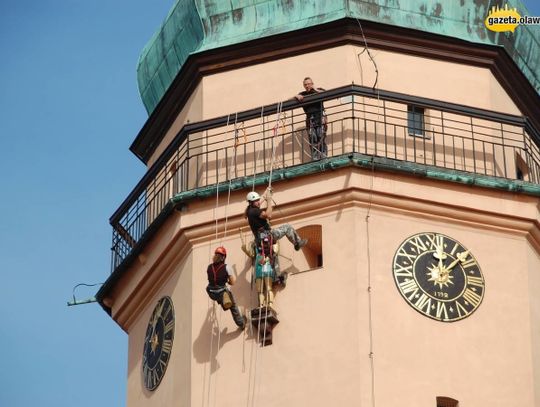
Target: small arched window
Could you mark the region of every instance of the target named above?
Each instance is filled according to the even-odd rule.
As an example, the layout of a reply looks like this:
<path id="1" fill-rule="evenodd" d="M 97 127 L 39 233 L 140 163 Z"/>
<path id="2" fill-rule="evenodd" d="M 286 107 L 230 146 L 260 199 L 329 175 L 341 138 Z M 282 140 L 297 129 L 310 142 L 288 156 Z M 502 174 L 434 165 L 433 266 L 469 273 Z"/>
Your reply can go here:
<path id="1" fill-rule="evenodd" d="M 444 396 L 437 396 L 436 399 L 436 407 L 459 407 L 459 401 L 452 398 Z"/>
<path id="2" fill-rule="evenodd" d="M 313 269 L 318 268 L 323 266 L 322 241 L 322 225 L 309 225 L 297 229 L 298 234 L 303 238 L 308 238 L 308 244 L 303 250 L 309 269 Z"/>

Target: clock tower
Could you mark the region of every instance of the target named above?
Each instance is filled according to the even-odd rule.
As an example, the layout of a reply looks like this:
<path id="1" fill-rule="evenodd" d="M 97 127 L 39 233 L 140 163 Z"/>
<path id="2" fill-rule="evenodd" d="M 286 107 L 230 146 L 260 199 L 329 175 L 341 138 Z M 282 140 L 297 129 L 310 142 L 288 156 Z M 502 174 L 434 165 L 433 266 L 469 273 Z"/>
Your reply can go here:
<path id="1" fill-rule="evenodd" d="M 436 1 L 318 1 L 210 2 L 179 0 L 140 57 L 138 68 L 139 89 L 149 117 L 130 149 L 149 169 L 112 217 L 112 273 L 96 295 L 102 307 L 128 335 L 127 407 L 240 405 L 264 407 L 299 405 L 417 406 L 421 407 L 540 406 L 540 230 L 540 91 L 539 34 L 530 27 L 520 26 L 507 36 L 489 31 L 483 23 L 490 9 L 481 2 L 466 0 L 452 6 Z M 274 285 L 273 314 L 252 321 L 258 306 L 253 260 L 241 249 L 253 238 L 245 214 L 248 192 L 262 193 L 269 185 L 273 190 L 271 227 L 289 224 L 309 243 L 299 251 L 282 238 L 278 251 L 279 268 L 287 277 L 286 284 Z M 231 289 L 241 313 L 249 319 L 245 330 L 238 329 L 232 318 L 208 297 L 206 269 L 217 246 L 224 246 L 236 283 Z M 295 99 L 308 78 L 317 91 Z M 271 345 L 260 336 L 271 332 L 258 326 L 261 321 L 273 325 Z M 323 106 L 319 122 L 310 121 L 310 106 Z M 515 1 L 516 13 L 527 14 L 521 2 Z"/>

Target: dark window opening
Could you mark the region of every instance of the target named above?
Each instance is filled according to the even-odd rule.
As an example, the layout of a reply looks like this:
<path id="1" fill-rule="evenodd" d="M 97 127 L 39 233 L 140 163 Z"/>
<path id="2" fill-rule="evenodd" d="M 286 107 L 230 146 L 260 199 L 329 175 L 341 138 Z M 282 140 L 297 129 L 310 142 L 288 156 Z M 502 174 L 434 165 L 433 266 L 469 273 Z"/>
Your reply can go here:
<path id="1" fill-rule="evenodd" d="M 516 166 L 516 179 L 521 180 L 527 180 L 528 176 L 529 173 L 527 164 L 519 154 L 516 154 L 516 162 L 515 160 Z"/>
<path id="2" fill-rule="evenodd" d="M 408 105 L 407 110 L 407 119 L 408 131 L 409 135 L 425 137 L 425 112 L 424 108 L 412 105 Z"/>
<path id="3" fill-rule="evenodd" d="M 459 407 L 459 401 L 452 398 L 444 396 L 437 396 L 436 399 L 436 407 Z"/>

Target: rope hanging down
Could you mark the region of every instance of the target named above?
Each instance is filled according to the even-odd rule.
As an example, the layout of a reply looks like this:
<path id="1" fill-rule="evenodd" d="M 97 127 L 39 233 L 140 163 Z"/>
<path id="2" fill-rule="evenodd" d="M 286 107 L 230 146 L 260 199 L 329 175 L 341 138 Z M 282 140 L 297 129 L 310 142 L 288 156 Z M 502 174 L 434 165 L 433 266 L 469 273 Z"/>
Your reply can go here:
<path id="1" fill-rule="evenodd" d="M 272 144 L 272 149 L 271 164 L 269 178 L 268 188 L 271 188 L 273 170 L 275 153 L 275 141 L 277 134 L 279 125 L 279 121 L 281 116 L 283 104 L 282 100 L 278 105 L 276 116 L 276 121 L 275 125 L 273 129 Z"/>
<path id="2" fill-rule="evenodd" d="M 365 219 L 366 237 L 367 273 L 368 311 L 369 337 L 369 351 L 371 382 L 371 403 L 372 407 L 376 407 L 376 392 L 375 381 L 376 377 L 375 373 L 374 348 L 373 315 L 373 295 L 371 275 L 370 237 L 370 217 L 373 199 L 373 182 L 375 169 L 373 159 L 372 162 L 370 180 L 368 208 Z M 380 110 L 380 94 L 377 86 L 379 73 L 378 67 L 375 60 L 370 52 L 366 38 L 364 34 L 360 20 L 357 18 L 356 20 L 359 26 L 364 43 L 364 50 L 357 55 L 358 60 L 365 51 L 374 67 L 375 73 L 375 80 L 373 84 L 372 89 L 376 91 L 377 97 L 377 120 L 379 120 Z"/>
<path id="3" fill-rule="evenodd" d="M 258 160 L 260 151 L 257 151 L 255 158 L 255 161 L 253 162 L 253 166 L 252 187 L 252 192 L 254 191 L 255 187 L 256 166 L 256 164 Z M 263 138 L 265 129 L 264 124 L 264 106 L 262 106 L 261 109 L 261 116 L 260 120 L 262 129 L 261 130 L 261 134 L 263 134 Z M 255 147 L 256 146 L 256 142 L 255 141 L 254 146 Z"/>
<path id="4" fill-rule="evenodd" d="M 214 328 L 217 328 L 217 346 L 215 355 L 216 363 L 218 363 L 217 358 L 220 347 L 221 337 L 220 323 L 221 317 L 221 313 L 218 320 L 216 309 L 216 302 L 212 300 L 212 311 L 210 317 L 211 328 L 210 349 L 209 355 L 210 361 L 210 367 L 208 385 L 206 397 L 206 405 L 210 406 L 211 391 L 212 385 L 212 366 L 213 358 L 212 358 L 214 346 Z M 216 376 L 214 382 L 214 394 L 213 396 L 215 405 L 217 387 L 217 381 L 218 377 L 217 375 L 219 368 L 216 372 Z M 204 404 L 204 395 L 203 398 L 203 406 Z"/>
<path id="5" fill-rule="evenodd" d="M 223 160 L 223 158 L 222 158 L 217 166 L 216 179 L 216 205 L 214 209 L 215 231 L 215 239 L 217 242 L 218 238 L 218 220 L 217 211 L 219 207 L 219 187 L 220 183 L 219 178 L 219 173 L 220 173 Z M 230 113 L 227 118 L 227 122 L 226 126 L 228 129 L 230 118 Z"/>
<path id="6" fill-rule="evenodd" d="M 230 203 L 231 189 L 233 176 L 232 178 L 232 171 L 227 170 L 227 175 L 229 179 L 228 192 L 227 200 L 227 204 L 225 208 L 225 217 L 224 234 L 222 239 L 220 243 L 221 244 L 223 240 L 227 236 L 228 216 L 228 208 Z M 234 129 L 234 136 L 235 138 L 233 159 L 231 165 L 233 165 L 235 178 L 237 178 L 237 143 L 236 143 L 238 132 L 237 127 L 237 123 L 238 113 L 235 114 Z"/>

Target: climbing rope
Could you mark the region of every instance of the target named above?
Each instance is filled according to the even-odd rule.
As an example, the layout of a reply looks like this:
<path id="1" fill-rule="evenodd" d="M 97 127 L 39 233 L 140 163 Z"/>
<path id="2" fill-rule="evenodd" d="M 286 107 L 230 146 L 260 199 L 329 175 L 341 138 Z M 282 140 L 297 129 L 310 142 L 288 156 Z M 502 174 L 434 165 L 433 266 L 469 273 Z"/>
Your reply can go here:
<path id="1" fill-rule="evenodd" d="M 218 226 L 219 228 L 218 220 L 217 211 L 219 207 L 219 188 L 220 184 L 219 180 L 219 176 L 223 162 L 223 159 L 224 158 L 220 159 L 217 167 L 216 180 L 216 205 L 214 209 L 215 231 L 215 239 L 217 242 L 218 238 Z M 230 118 L 230 113 L 227 118 L 227 122 L 226 126 L 228 129 Z"/>
<path id="2" fill-rule="evenodd" d="M 221 333 L 220 325 L 221 317 L 221 312 L 218 319 L 216 311 L 216 301 L 213 300 L 213 305 L 211 327 L 210 356 L 210 376 L 208 386 L 207 402 L 210 406 L 210 395 L 212 372 L 212 360 L 214 336 L 214 327 L 217 327 L 218 332 L 217 347 L 215 354 L 216 362 L 220 347 Z M 214 209 L 215 229 L 215 240 L 218 241 L 219 233 L 219 220 L 217 212 L 219 207 L 219 188 L 220 186 L 219 175 L 222 169 L 223 162 L 224 158 L 220 158 L 217 168 L 216 181 L 216 204 Z M 219 245 L 222 246 L 223 240 L 226 236 L 227 232 L 227 225 L 228 219 L 227 210 L 230 203 L 230 194 L 232 177 L 230 175 L 229 168 L 226 162 L 227 167 L 225 177 L 229 176 L 229 183 L 227 203 L 225 210 L 225 219 L 224 234 L 221 239 Z M 216 399 L 217 383 L 217 372 L 214 382 L 214 405 Z M 225 134 L 228 134 L 228 128 L 230 124 L 230 113 L 227 118 L 226 130 Z M 212 256 L 211 241 L 209 245 L 210 256 Z M 236 129 L 237 115 L 236 113 L 235 120 L 235 127 Z M 234 158 L 236 158 L 236 147 L 235 148 L 235 153 Z M 234 161 L 234 165 L 236 165 L 236 159 Z"/>
<path id="3" fill-rule="evenodd" d="M 227 204 L 225 208 L 225 215 L 224 234 L 222 240 L 226 238 L 227 234 L 228 218 L 228 208 L 230 204 L 231 189 L 232 183 L 232 174 L 231 176 L 232 171 L 228 171 L 229 180 L 228 189 Z M 235 179 L 237 176 L 237 146 L 235 142 L 234 149 L 234 153 L 231 165 L 234 167 Z M 236 139 L 237 130 L 236 130 L 238 114 L 236 112 L 234 126 L 235 137 Z"/>
<path id="4" fill-rule="evenodd" d="M 255 355 L 253 358 L 253 344 L 251 349 L 250 366 L 250 370 L 248 376 L 248 385 L 246 405 L 250 407 L 250 400 L 254 406 L 253 402 L 255 395 L 255 388 L 256 374 L 258 351 L 258 346 L 255 347 Z M 255 305 L 254 290 L 253 291 L 254 285 L 255 275 L 254 264 L 255 266 L 256 257 L 252 257 L 245 253 L 245 255 L 249 258 L 251 263 L 250 298 L 250 303 L 253 307 Z M 245 247 L 247 252 L 249 250 L 246 241 L 245 237 L 243 233 L 242 228 L 239 228 L 239 232 L 242 243 Z M 247 322 L 250 330 L 249 335 L 253 335 L 252 325 L 251 320 L 251 314 L 250 318 Z M 253 377 L 251 373 L 253 367 Z M 253 386 L 251 385 L 253 380 Z M 257 346 L 258 344 L 258 339 L 257 340 Z"/>
<path id="5" fill-rule="evenodd" d="M 216 324 L 218 331 L 218 336 L 216 354 L 216 365 L 218 362 L 217 357 L 220 349 L 220 345 L 221 329 L 220 330 L 221 322 L 221 317 L 222 313 L 219 314 L 219 319 L 220 320 L 216 319 Z M 217 396 L 217 392 L 218 382 L 219 374 L 218 376 L 219 369 L 216 369 L 216 374 L 214 386 L 214 405 L 216 404 Z"/>
<path id="6" fill-rule="evenodd" d="M 253 166 L 252 187 L 252 192 L 254 191 L 255 187 L 256 166 L 259 157 L 260 151 L 258 150 L 256 154 L 255 161 L 254 159 Z M 263 136 L 263 141 L 264 139 L 264 133 L 265 129 L 264 124 L 264 106 L 262 106 L 261 109 L 261 116 L 260 120 L 262 129 L 261 133 Z M 254 142 L 254 146 L 256 146 L 256 142 Z"/>
<path id="7" fill-rule="evenodd" d="M 209 357 L 210 367 L 208 384 L 206 400 L 207 402 L 206 406 L 210 406 L 210 396 L 212 380 L 212 358 L 213 352 L 214 330 L 214 322 L 217 321 L 216 314 L 216 302 L 212 300 L 213 304 L 212 312 L 210 317 L 211 327 L 211 335 L 210 346 Z M 204 399 L 203 404 L 204 406 Z M 217 358 L 217 353 L 216 356 Z"/>
<path id="8" fill-rule="evenodd" d="M 280 118 L 283 105 L 282 101 L 278 103 L 278 105 L 276 115 L 276 121 L 275 125 L 273 129 L 272 144 L 272 151 L 271 162 L 269 178 L 268 188 L 271 188 L 272 178 L 272 176 L 274 164 L 276 139 L 278 131 Z"/>
<path id="9" fill-rule="evenodd" d="M 372 407 L 375 407 L 375 375 L 374 352 L 373 327 L 372 297 L 371 274 L 370 240 L 369 221 L 373 198 L 374 160 L 372 159 L 369 194 L 367 213 L 365 218 L 366 226 L 367 271 L 368 277 L 367 286 L 368 296 L 368 313 L 369 335 L 369 352 L 371 379 L 371 385 Z M 357 55 L 358 59 L 363 52 L 367 52 L 367 54 L 374 67 L 376 76 L 372 88 L 376 91 L 377 97 L 377 116 L 380 116 L 380 93 L 377 87 L 379 71 L 375 60 L 370 51 L 359 19 L 356 20 L 359 26 L 364 43 L 365 46 L 363 51 Z"/>

